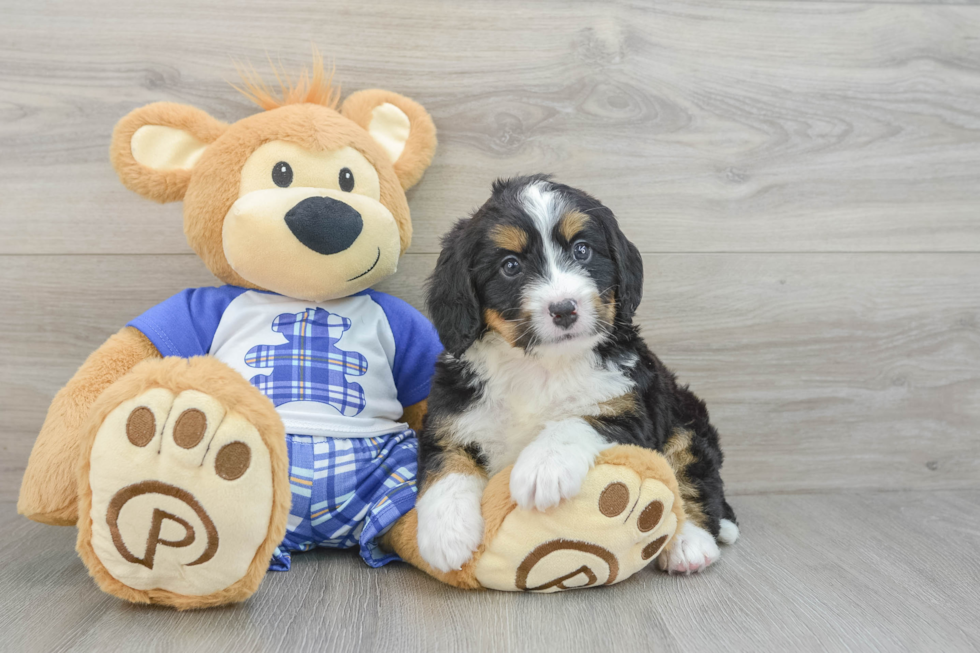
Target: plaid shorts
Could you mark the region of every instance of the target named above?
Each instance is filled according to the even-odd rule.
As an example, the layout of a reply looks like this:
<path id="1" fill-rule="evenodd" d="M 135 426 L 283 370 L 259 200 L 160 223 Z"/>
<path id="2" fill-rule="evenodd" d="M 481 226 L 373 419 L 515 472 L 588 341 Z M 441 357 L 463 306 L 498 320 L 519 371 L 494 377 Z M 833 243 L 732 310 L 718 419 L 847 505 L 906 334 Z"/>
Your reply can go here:
<path id="1" fill-rule="evenodd" d="M 295 435 L 286 435 L 289 454 L 292 503 L 285 538 L 273 555 L 269 570 L 286 572 L 291 566 L 290 552 L 310 550 L 315 547 L 348 548 L 359 546 L 361 557 L 373 568 L 401 559 L 395 554 L 380 550 L 379 539 L 397 520 L 411 510 L 415 505 L 418 445 L 415 432 L 410 429 L 403 432 L 369 438 L 342 439 Z"/>

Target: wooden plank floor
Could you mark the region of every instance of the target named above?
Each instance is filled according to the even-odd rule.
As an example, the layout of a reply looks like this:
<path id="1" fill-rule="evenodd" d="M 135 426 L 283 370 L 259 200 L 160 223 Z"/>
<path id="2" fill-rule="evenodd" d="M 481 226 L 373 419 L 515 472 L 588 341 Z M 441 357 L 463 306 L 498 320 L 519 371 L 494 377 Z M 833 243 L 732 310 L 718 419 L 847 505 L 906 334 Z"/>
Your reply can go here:
<path id="1" fill-rule="evenodd" d="M 978 564 L 975 553 L 980 547 L 980 490 L 741 497 L 735 504 L 745 525 L 742 539 L 723 551 L 721 562 L 700 576 L 670 577 L 651 570 L 613 587 L 555 595 L 527 595 L 493 592 L 467 592 L 448 588 L 406 565 L 368 571 L 354 553 L 323 550 L 295 556 L 291 572 L 271 574 L 248 603 L 224 609 L 186 613 L 127 605 L 98 591 L 73 553 L 74 529 L 45 527 L 16 518 L 8 505 L 0 516 L 5 562 L 0 568 L 0 617 L 1 647 L 11 651 L 187 650 L 244 652 L 261 650 L 354 652 L 487 650 L 526 652 L 620 650 L 649 651 L 975 651 L 980 645 L 980 623 L 976 620 Z"/>
<path id="2" fill-rule="evenodd" d="M 570 653 L 615 647 L 648 650 L 968 651 L 980 648 L 980 362 L 980 6 L 973 2 L 754 0 L 525 2 L 245 0 L 192 1 L 0 0 L 0 484 L 0 650 L 562 650 Z M 183 240 L 180 206 L 148 203 L 121 187 L 107 160 L 112 124 L 137 105 L 163 100 L 192 103 L 225 120 L 236 120 L 255 110 L 227 84 L 236 78 L 234 59 L 262 64 L 266 51 L 292 69 L 308 61 L 311 42 L 333 61 L 344 93 L 371 86 L 394 89 L 425 104 L 438 126 L 440 143 L 434 165 L 409 196 L 415 224 L 414 245 L 384 289 L 421 307 L 421 282 L 432 269 L 441 233 L 484 200 L 494 177 L 546 171 L 605 200 L 645 256 L 646 293 L 637 318 L 654 349 L 708 402 L 728 455 L 724 473 L 745 534 L 703 578 L 669 578 L 651 572 L 618 587 L 549 597 L 457 593 L 401 565 L 372 571 L 346 552 L 299 555 L 294 571 L 272 576 L 246 605 L 192 615 L 128 606 L 98 592 L 73 552 L 74 530 L 35 525 L 13 514 L 20 476 L 49 401 L 90 351 L 133 316 L 185 287 L 214 283 Z"/>

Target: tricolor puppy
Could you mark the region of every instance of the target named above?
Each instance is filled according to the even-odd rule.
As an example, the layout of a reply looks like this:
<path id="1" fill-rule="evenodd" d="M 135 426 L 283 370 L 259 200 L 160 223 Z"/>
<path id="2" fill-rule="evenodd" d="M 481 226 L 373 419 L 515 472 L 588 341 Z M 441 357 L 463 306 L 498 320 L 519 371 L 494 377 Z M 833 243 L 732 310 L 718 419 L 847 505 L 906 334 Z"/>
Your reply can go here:
<path id="1" fill-rule="evenodd" d="M 428 289 L 428 308 L 446 350 L 437 363 L 420 444 L 420 497 L 417 504 L 419 553 L 431 566 L 443 571 L 460 568 L 482 541 L 481 497 L 488 477 L 513 464 L 510 491 L 520 508 L 544 511 L 577 494 L 598 453 L 614 444 L 637 444 L 663 453 L 677 474 L 688 520 L 658 561 L 661 568 L 680 573 L 699 571 L 720 557 L 716 541 L 732 543 L 739 536 L 734 513 L 725 500 L 720 472 L 723 455 L 703 402 L 682 385 L 645 344 L 631 320 L 642 295 L 642 260 L 637 248 L 624 237 L 612 212 L 586 193 L 554 182 L 544 175 L 495 182 L 491 197 L 471 218 L 460 220 L 444 238 L 442 251 Z"/>

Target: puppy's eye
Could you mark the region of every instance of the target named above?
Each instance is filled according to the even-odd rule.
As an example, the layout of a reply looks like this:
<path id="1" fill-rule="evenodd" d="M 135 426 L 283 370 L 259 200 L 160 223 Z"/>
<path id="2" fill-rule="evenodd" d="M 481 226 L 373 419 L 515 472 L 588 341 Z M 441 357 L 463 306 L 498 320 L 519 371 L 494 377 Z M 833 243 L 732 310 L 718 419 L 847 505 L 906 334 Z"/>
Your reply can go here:
<path id="1" fill-rule="evenodd" d="M 338 179 L 341 190 L 345 192 L 351 192 L 355 185 L 354 175 L 350 169 L 345 167 L 339 173 Z"/>
<path id="2" fill-rule="evenodd" d="M 593 249 L 585 241 L 579 241 L 573 245 L 572 250 L 575 260 L 582 262 L 588 262 L 591 258 Z"/>
<path id="3" fill-rule="evenodd" d="M 290 186 L 293 180 L 293 172 L 291 166 L 283 160 L 274 165 L 272 172 L 272 180 L 278 187 L 285 188 Z"/>
<path id="4" fill-rule="evenodd" d="M 509 257 L 504 260 L 501 266 L 501 269 L 504 275 L 508 277 L 514 277 L 521 273 L 522 267 L 519 261 L 514 257 Z"/>

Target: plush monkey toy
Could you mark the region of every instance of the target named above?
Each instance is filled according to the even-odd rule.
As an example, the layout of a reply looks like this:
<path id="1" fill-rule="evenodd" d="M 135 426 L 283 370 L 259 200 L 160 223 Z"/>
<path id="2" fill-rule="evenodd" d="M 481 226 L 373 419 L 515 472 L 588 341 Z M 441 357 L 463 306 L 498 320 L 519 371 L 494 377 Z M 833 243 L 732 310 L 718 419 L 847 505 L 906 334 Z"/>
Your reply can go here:
<path id="1" fill-rule="evenodd" d="M 371 567 L 401 558 L 458 587 L 548 591 L 620 581 L 644 566 L 675 530 L 684 516 L 673 475 L 664 460 L 645 450 L 621 446 L 604 453 L 577 498 L 546 513 L 517 510 L 510 498 L 506 470 L 490 481 L 484 498 L 485 542 L 461 570 L 445 574 L 429 568 L 418 554 L 414 511 L 417 440 L 434 363 L 442 347 L 430 323 L 407 303 L 369 288 L 393 272 L 413 233 L 405 191 L 419 180 L 436 150 L 435 128 L 424 108 L 409 99 L 381 89 L 355 92 L 340 105 L 319 64 L 276 97 L 254 76 L 243 90 L 265 110 L 230 125 L 186 104 L 156 103 L 137 109 L 121 120 L 113 133 L 110 158 L 124 185 L 157 202 L 184 201 L 184 228 L 189 244 L 224 286 L 185 290 L 135 318 L 93 353 L 53 401 L 24 475 L 18 512 L 42 523 L 78 526 L 77 550 L 101 589 L 129 601 L 197 608 L 244 600 L 255 591 L 268 569 L 288 570 L 292 553 L 319 546 L 356 547 Z M 660 502 L 656 520 L 640 520 L 641 509 Z"/>

